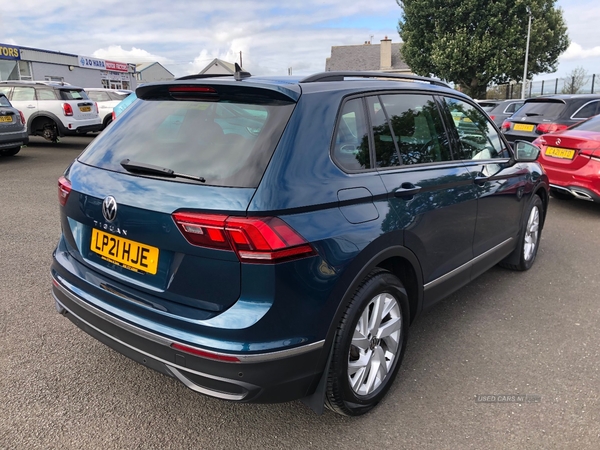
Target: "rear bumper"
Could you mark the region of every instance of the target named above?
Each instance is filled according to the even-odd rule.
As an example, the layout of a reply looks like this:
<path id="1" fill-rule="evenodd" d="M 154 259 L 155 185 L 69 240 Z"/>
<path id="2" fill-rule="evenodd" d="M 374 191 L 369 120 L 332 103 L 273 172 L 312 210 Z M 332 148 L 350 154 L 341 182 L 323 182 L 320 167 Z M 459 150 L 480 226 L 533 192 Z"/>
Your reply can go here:
<path id="1" fill-rule="evenodd" d="M 103 126 L 100 117 L 95 119 L 85 120 L 74 120 L 66 125 L 62 123 L 58 124 L 61 135 L 73 135 L 84 134 L 84 133 L 101 131 Z"/>
<path id="2" fill-rule="evenodd" d="M 569 170 L 568 165 L 563 168 L 553 165 L 545 164 L 544 167 L 550 180 L 550 187 L 564 192 L 568 192 L 575 197 L 580 199 L 597 202 L 600 202 L 600 160 L 590 157 L 590 161 L 577 170 Z"/>
<path id="3" fill-rule="evenodd" d="M 0 135 L 0 149 L 12 148 L 17 147 L 23 145 L 27 145 L 29 141 L 29 137 L 26 129 L 22 131 L 8 133 L 4 133 Z"/>
<path id="4" fill-rule="evenodd" d="M 225 362 L 198 356 L 174 349 L 170 345 L 180 343 L 171 338 L 148 331 L 111 315 L 87 302 L 54 277 L 52 291 L 58 311 L 64 315 L 84 331 L 113 349 L 137 362 L 178 380 L 194 391 L 220 399 L 245 402 L 273 403 L 299 399 L 310 394 L 321 374 L 318 362 L 322 360 L 323 341 L 279 351 L 259 353 L 229 353 L 221 355 L 238 357 L 238 362 Z"/>

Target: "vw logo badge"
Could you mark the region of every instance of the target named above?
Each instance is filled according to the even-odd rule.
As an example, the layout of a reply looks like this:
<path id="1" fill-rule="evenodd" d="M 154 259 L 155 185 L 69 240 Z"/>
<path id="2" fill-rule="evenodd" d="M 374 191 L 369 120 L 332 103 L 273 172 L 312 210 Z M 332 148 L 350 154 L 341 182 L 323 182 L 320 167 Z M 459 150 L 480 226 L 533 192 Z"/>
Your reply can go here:
<path id="1" fill-rule="evenodd" d="M 102 212 L 104 217 L 108 222 L 112 222 L 116 218 L 117 210 L 117 203 L 114 197 L 109 196 L 104 199 L 102 206 Z"/>

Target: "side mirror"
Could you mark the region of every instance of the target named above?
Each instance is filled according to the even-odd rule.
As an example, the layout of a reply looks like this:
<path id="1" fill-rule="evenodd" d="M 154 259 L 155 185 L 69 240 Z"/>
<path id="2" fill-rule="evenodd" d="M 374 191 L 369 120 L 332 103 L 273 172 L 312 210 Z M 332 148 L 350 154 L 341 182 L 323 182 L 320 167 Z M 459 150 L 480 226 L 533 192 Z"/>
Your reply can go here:
<path id="1" fill-rule="evenodd" d="M 540 149 L 536 146 L 528 142 L 524 141 L 516 141 L 513 146 L 515 157 L 515 162 L 532 162 L 536 161 L 540 153 Z"/>

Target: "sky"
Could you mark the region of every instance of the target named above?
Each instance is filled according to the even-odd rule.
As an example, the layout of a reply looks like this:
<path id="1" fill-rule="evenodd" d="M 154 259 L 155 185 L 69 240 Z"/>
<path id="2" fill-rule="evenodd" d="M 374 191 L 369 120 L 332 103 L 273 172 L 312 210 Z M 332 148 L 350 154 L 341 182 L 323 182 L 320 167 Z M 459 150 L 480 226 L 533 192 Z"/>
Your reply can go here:
<path id="1" fill-rule="evenodd" d="M 366 40 L 376 44 L 387 36 L 394 42 L 400 41 L 396 27 L 402 11 L 395 0 L 350 1 L 346 0 L 114 0 L 91 1 L 87 0 L 19 0 L 5 2 L 0 10 L 0 43 L 50 50 L 123 62 L 138 62 L 158 61 L 176 76 L 198 73 L 216 57 L 233 63 L 240 61 L 240 51 L 244 69 L 256 75 L 286 75 L 290 67 L 294 76 L 324 71 L 326 58 L 330 56 L 332 46 L 363 44 Z M 562 8 L 571 42 L 569 49 L 560 57 L 557 73 L 536 75 L 533 80 L 550 79 L 564 76 L 577 67 L 582 67 L 590 74 L 600 74 L 600 0 L 558 0 L 556 5 Z"/>

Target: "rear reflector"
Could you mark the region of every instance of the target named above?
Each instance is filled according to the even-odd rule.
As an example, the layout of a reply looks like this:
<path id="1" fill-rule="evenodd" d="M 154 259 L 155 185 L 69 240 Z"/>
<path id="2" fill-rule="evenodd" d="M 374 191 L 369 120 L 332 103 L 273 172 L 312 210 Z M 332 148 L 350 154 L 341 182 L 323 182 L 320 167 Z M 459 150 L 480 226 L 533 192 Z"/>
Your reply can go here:
<path id="1" fill-rule="evenodd" d="M 65 205 L 68 199 L 69 195 L 71 191 L 71 185 L 70 181 L 63 176 L 58 179 L 58 193 L 59 203 L 63 206 Z"/>
<path id="2" fill-rule="evenodd" d="M 179 212 L 172 215 L 183 236 L 192 244 L 203 247 L 234 251 L 242 262 L 267 263 L 280 262 L 315 255 L 314 249 L 294 230 L 282 220 L 276 217 L 247 218 L 221 215 L 214 215 Z"/>
<path id="3" fill-rule="evenodd" d="M 227 354 L 215 353 L 178 343 L 172 343 L 171 348 L 187 353 L 209 359 L 226 362 L 240 362 L 239 358 Z"/>

